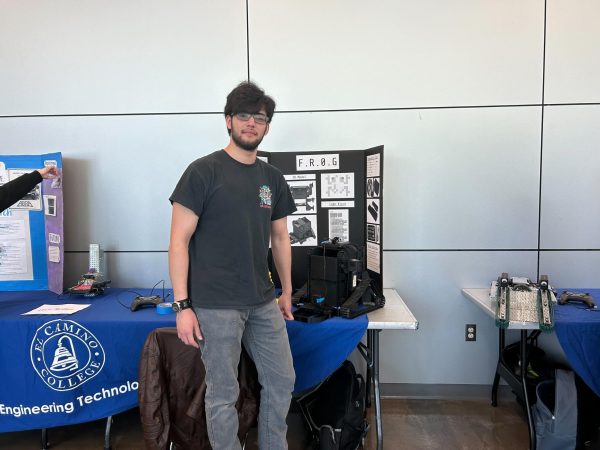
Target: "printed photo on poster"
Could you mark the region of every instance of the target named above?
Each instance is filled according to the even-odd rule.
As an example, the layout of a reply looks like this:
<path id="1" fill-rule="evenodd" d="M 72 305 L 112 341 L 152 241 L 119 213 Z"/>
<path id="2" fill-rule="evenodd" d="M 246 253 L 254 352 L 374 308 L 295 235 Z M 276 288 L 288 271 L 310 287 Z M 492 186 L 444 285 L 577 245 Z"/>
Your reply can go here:
<path id="1" fill-rule="evenodd" d="M 368 223 L 380 224 L 380 199 L 366 199 L 366 204 L 367 214 L 366 212 L 367 219 Z"/>
<path id="2" fill-rule="evenodd" d="M 349 199 L 354 198 L 355 194 L 354 187 L 354 180 L 355 178 L 354 173 L 328 173 L 321 175 L 321 199 L 331 199 L 342 198 Z"/>
<path id="3" fill-rule="evenodd" d="M 380 226 L 375 224 L 367 224 L 367 240 L 374 243 L 380 243 Z"/>
<path id="4" fill-rule="evenodd" d="M 10 207 L 11 209 L 30 210 L 34 210 L 39 211 L 42 209 L 42 205 L 41 184 L 37 184 L 34 188 L 13 205 Z M 8 172 L 9 180 L 11 181 L 17 178 L 22 175 L 29 173 L 33 171 L 32 169 L 9 169 Z"/>
<path id="5" fill-rule="evenodd" d="M 293 246 L 317 246 L 317 215 L 306 215 L 304 216 L 287 216 L 287 223 L 291 244 Z"/>
<path id="6" fill-rule="evenodd" d="M 374 178 L 367 178 L 366 181 L 366 193 L 368 198 L 379 198 L 381 194 L 381 185 L 379 176 Z"/>
<path id="7" fill-rule="evenodd" d="M 297 210 L 294 214 L 315 214 L 317 205 L 316 194 L 316 180 L 306 180 L 302 181 L 287 181 L 288 185 L 296 206 Z"/>
<path id="8" fill-rule="evenodd" d="M 366 177 L 380 177 L 380 154 L 376 154 L 368 155 L 367 158 L 367 162 Z"/>
<path id="9" fill-rule="evenodd" d="M 43 195 L 44 203 L 44 207 L 45 215 L 52 216 L 56 216 L 56 196 L 54 195 Z"/>
<path id="10" fill-rule="evenodd" d="M 380 260 L 380 245 L 368 242 L 367 243 L 367 269 L 368 269 L 380 274 L 381 273 Z"/>
<path id="11" fill-rule="evenodd" d="M 349 232 L 349 209 L 329 209 L 328 214 L 329 232 L 328 236 L 331 240 L 331 238 L 337 237 L 343 242 L 350 241 Z"/>

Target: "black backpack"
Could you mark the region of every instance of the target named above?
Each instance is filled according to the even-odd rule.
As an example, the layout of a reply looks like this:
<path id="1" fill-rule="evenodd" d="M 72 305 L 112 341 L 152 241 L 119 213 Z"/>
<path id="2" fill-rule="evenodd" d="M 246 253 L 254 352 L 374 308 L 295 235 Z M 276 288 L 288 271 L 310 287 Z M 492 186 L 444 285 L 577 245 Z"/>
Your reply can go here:
<path id="1" fill-rule="evenodd" d="M 314 448 L 321 450 L 354 450 L 364 447 L 364 439 L 369 428 L 366 418 L 366 385 L 363 376 L 356 373 L 355 366 L 347 360 L 317 388 L 297 400 L 304 417 L 312 435 Z"/>

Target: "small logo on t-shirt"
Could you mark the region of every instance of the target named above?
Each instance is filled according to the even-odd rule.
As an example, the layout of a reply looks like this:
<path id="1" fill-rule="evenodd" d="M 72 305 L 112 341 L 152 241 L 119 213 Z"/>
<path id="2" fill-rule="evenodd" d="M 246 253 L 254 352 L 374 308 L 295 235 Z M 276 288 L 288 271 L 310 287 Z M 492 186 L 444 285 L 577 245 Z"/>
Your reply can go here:
<path id="1" fill-rule="evenodd" d="M 272 193 L 270 187 L 267 185 L 262 185 L 259 190 L 259 194 L 260 206 L 262 208 L 266 208 L 271 209 L 272 201 Z"/>

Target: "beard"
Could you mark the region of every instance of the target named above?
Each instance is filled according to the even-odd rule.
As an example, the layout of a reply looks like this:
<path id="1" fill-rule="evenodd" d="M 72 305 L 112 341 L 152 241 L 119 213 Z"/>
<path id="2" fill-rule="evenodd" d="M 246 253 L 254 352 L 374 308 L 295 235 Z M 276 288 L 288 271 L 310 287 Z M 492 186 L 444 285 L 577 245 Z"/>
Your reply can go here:
<path id="1" fill-rule="evenodd" d="M 260 134 L 260 132 L 257 132 L 258 135 L 253 139 L 249 140 L 245 139 L 241 132 L 235 129 L 232 123 L 231 136 L 234 143 L 240 148 L 247 151 L 252 152 L 256 150 L 262 141 L 265 133 Z"/>

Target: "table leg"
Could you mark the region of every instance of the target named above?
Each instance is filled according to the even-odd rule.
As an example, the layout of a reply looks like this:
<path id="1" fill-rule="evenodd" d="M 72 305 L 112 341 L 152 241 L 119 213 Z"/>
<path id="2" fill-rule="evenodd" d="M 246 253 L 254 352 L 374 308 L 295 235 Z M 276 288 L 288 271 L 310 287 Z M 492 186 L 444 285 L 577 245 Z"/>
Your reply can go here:
<path id="1" fill-rule="evenodd" d="M 48 435 L 47 428 L 43 428 L 41 431 L 41 438 L 42 450 L 48 450 Z"/>
<path id="2" fill-rule="evenodd" d="M 495 407 L 497 406 L 497 394 L 501 372 L 501 366 L 504 362 L 503 357 L 503 352 L 505 344 L 505 329 L 499 327 L 499 337 L 498 360 L 492 388 L 492 400 L 491 404 Z"/>
<path id="3" fill-rule="evenodd" d="M 367 355 L 364 357 L 367 363 L 366 372 L 366 407 L 369 408 L 371 407 L 371 397 L 370 397 L 373 372 L 373 363 L 372 348 L 373 346 L 371 330 L 367 330 Z"/>
<path id="4" fill-rule="evenodd" d="M 380 393 L 379 374 L 379 333 L 382 331 L 373 329 L 368 331 L 368 339 L 370 336 L 371 346 L 370 350 L 372 355 L 373 367 L 372 373 L 374 388 L 374 392 L 375 412 L 376 422 L 377 450 L 383 450 L 383 433 L 382 428 L 381 405 Z"/>
<path id="5" fill-rule="evenodd" d="M 105 431 L 104 444 L 104 450 L 111 450 L 110 439 L 110 434 L 112 422 L 112 416 L 108 416 L 107 419 Z"/>
<path id="6" fill-rule="evenodd" d="M 527 357 L 527 330 L 521 330 L 520 355 L 521 353 L 521 381 L 528 423 L 528 427 L 530 442 L 530 450 L 536 450 L 536 442 L 535 427 L 533 421 L 532 414 L 527 391 L 526 377 L 528 364 Z"/>

